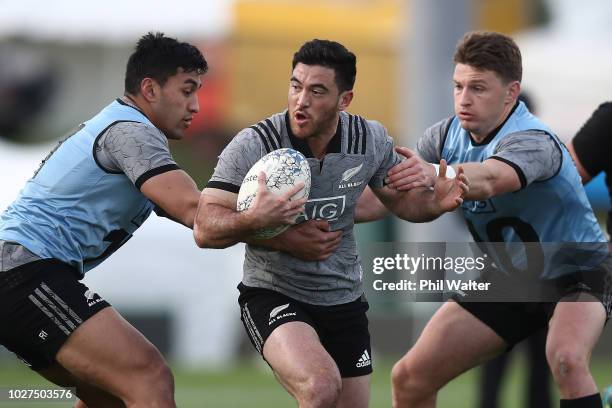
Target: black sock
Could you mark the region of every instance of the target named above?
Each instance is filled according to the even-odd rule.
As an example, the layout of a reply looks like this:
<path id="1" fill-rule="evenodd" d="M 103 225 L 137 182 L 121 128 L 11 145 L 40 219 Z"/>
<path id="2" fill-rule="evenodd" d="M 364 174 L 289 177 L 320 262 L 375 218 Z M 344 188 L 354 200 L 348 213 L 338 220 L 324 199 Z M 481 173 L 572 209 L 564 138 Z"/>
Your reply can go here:
<path id="1" fill-rule="evenodd" d="M 592 395 L 570 400 L 562 399 L 560 402 L 560 408 L 602 408 L 602 402 L 599 393 Z"/>

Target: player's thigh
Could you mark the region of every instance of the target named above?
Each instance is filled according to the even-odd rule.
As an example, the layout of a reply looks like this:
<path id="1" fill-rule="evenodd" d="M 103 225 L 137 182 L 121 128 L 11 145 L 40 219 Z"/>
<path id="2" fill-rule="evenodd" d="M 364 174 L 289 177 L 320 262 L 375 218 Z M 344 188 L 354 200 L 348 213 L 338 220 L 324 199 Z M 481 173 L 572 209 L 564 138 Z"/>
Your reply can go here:
<path id="1" fill-rule="evenodd" d="M 497 355 L 507 348 L 507 344 L 495 331 L 454 301 L 449 301 L 442 305 L 428 323 L 414 346 L 402 360 L 403 364 L 409 364 L 413 372 L 418 372 L 428 381 L 432 381 L 438 385 L 442 385 L 471 368 Z"/>
<path id="2" fill-rule="evenodd" d="M 45 259 L 22 265 L 0 274 L 0 325 L 5 329 L 0 331 L 0 343 L 13 352 L 33 370 L 41 370 L 53 364 L 60 348 L 82 323 L 110 305 L 78 280 L 78 272 L 68 264 L 52 259 Z"/>
<path id="3" fill-rule="evenodd" d="M 553 314 L 549 324 L 549 328 L 546 348 L 549 353 L 564 350 L 571 350 L 579 356 L 588 356 L 597 342 L 603 330 L 604 325 L 606 321 L 606 310 L 600 301 L 588 294 L 584 293 L 571 301 L 561 301 L 555 306 Z"/>
<path id="4" fill-rule="evenodd" d="M 306 323 L 298 321 L 293 321 L 277 326 L 267 339 L 263 348 L 263 355 L 265 359 L 272 368 L 280 382 L 290 391 L 296 393 L 310 382 L 314 380 L 336 382 L 340 382 L 340 373 L 334 361 L 322 345 L 316 332 L 313 327 Z"/>
<path id="5" fill-rule="evenodd" d="M 370 394 L 370 385 L 371 375 L 365 375 L 363 376 L 342 378 L 342 391 L 336 408 L 366 408 L 369 406 Z"/>
<path id="6" fill-rule="evenodd" d="M 149 386 L 160 387 L 157 383 L 151 384 L 151 379 L 156 380 L 159 373 L 168 370 L 163 358 L 157 349 L 139 332 L 124 319 L 113 309 L 113 308 L 107 307 L 86 321 L 71 335 L 58 352 L 56 358 L 59 364 L 64 367 L 80 379 L 93 385 L 104 389 L 120 397 L 130 395 L 138 388 Z"/>
<path id="7" fill-rule="evenodd" d="M 302 388 L 316 382 L 327 379 L 338 383 L 339 388 L 340 378 L 338 369 L 334 361 L 322 344 L 315 328 L 315 323 L 307 310 L 308 305 L 288 297 L 278 292 L 266 289 L 250 287 L 240 284 L 239 289 L 241 293 L 238 301 L 241 311 L 241 318 L 247 334 L 253 345 L 271 367 L 282 385 L 295 395 Z"/>
<path id="8" fill-rule="evenodd" d="M 75 388 L 78 398 L 85 402 L 88 408 L 95 408 L 99 407 L 108 408 L 121 408 L 125 407 L 122 401 L 116 397 L 90 384 L 83 382 L 57 363 L 55 363 L 50 366 L 37 371 L 41 376 L 58 385 L 65 387 Z"/>

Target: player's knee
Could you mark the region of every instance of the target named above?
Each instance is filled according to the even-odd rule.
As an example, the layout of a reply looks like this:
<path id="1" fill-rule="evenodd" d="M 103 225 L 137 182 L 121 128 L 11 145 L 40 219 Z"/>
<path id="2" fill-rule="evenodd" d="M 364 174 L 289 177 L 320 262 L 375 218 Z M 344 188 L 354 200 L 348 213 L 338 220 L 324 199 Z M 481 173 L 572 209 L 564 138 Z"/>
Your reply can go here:
<path id="1" fill-rule="evenodd" d="M 137 406 L 164 407 L 170 407 L 174 406 L 174 377 L 169 367 L 159 353 L 156 358 L 149 359 L 146 364 L 143 364 L 133 378 L 137 379 L 137 383 L 129 387 L 129 391 L 130 395 L 129 400 L 137 403 Z"/>
<path id="2" fill-rule="evenodd" d="M 413 372 L 414 370 L 412 366 L 407 358 L 403 358 L 394 365 L 392 369 L 391 375 L 392 379 L 392 383 L 394 387 L 399 389 L 403 389 L 410 386 L 414 381 L 416 377 Z"/>
<path id="3" fill-rule="evenodd" d="M 163 359 L 151 363 L 149 370 L 149 380 L 148 382 L 149 386 L 155 384 L 156 388 L 167 398 L 173 399 L 174 389 L 174 378 L 170 368 Z"/>
<path id="4" fill-rule="evenodd" d="M 414 382 L 416 377 L 413 372 L 413 368 L 410 363 L 406 358 L 403 358 L 394 365 L 392 369 L 391 376 L 393 388 L 398 392 L 404 392 L 413 387 Z"/>
<path id="5" fill-rule="evenodd" d="M 74 407 L 75 408 L 88 408 L 88 407 L 82 400 L 78 399 L 75 404 Z"/>
<path id="6" fill-rule="evenodd" d="M 323 408 L 336 406 L 338 400 L 339 400 L 342 389 L 342 382 L 339 375 L 318 375 L 310 378 L 306 381 L 301 388 L 301 394 L 298 398 L 300 405 L 304 405 Z"/>
<path id="7" fill-rule="evenodd" d="M 436 392 L 436 390 L 431 387 L 432 382 L 427 380 L 425 371 L 421 370 L 413 364 L 411 362 L 409 358 L 404 357 L 394 365 L 391 373 L 393 390 L 395 394 L 399 396 L 404 400 L 408 398 L 412 400 L 421 400 Z"/>
<path id="8" fill-rule="evenodd" d="M 589 374 L 588 360 L 588 356 L 575 348 L 564 346 L 547 349 L 547 359 L 555 380 L 560 385 L 575 382 L 575 379 Z"/>

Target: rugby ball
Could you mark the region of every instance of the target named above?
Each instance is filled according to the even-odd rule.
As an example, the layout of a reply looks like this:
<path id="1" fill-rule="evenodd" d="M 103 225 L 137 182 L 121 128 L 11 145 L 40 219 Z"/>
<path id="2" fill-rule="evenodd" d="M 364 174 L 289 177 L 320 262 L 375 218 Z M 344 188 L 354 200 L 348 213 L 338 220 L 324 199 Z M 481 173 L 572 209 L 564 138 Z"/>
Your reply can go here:
<path id="1" fill-rule="evenodd" d="M 305 186 L 291 198 L 292 200 L 304 198 L 309 196 L 311 181 L 310 168 L 306 159 L 302 153 L 290 148 L 282 148 L 269 153 L 256 162 L 246 175 L 239 190 L 237 205 L 237 211 L 241 212 L 250 208 L 257 194 L 259 173 L 263 171 L 266 175 L 267 190 L 277 195 L 282 195 L 298 183 L 303 182 Z M 258 230 L 253 236 L 257 238 L 267 239 L 276 236 L 287 229 L 289 225 L 280 226 Z"/>

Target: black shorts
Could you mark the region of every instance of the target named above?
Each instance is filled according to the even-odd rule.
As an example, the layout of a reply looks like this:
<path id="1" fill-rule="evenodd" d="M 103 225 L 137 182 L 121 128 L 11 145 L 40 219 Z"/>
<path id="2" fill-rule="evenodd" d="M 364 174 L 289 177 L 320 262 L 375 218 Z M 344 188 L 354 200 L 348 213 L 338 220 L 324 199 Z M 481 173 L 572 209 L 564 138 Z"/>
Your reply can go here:
<path id="1" fill-rule="evenodd" d="M 247 287 L 241 283 L 238 287 L 240 294 L 238 302 L 241 310 L 241 319 L 252 343 L 259 353 L 263 354 L 263 345 L 274 329 L 285 323 L 296 321 L 304 322 L 314 328 L 318 335 L 323 346 L 336 363 L 343 378 L 367 375 L 372 373 L 372 360 L 370 338 L 366 313 L 369 307 L 368 302 L 361 298 L 349 303 L 330 306 L 323 306 L 313 305 L 298 301 L 274 291 L 260 288 Z"/>
<path id="2" fill-rule="evenodd" d="M 0 272 L 0 343 L 15 354 L 33 370 L 43 369 L 54 363 L 56 354 L 73 331 L 89 318 L 110 304 L 80 282 L 78 272 L 69 265 L 54 259 L 43 259 L 22 265 L 5 272 Z"/>
<path id="3" fill-rule="evenodd" d="M 559 301 L 575 301 L 584 299 L 577 296 L 582 293 L 590 294 L 598 302 L 602 304 L 606 313 L 606 324 L 612 315 L 612 280 L 611 265 L 608 260 L 598 269 L 581 272 L 571 273 L 542 285 L 538 289 L 543 295 L 543 301 L 528 301 L 524 302 L 516 301 L 495 301 L 496 298 L 502 298 L 508 294 L 501 292 L 512 286 L 515 293 L 522 289 L 529 290 L 522 281 L 518 283 L 508 278 L 502 278 L 494 281 L 501 290 L 486 293 L 486 299 L 481 292 L 468 292 L 451 296 L 457 303 L 496 332 L 501 337 L 505 340 L 510 349 L 515 345 L 539 330 L 547 326 Z"/>

